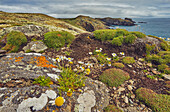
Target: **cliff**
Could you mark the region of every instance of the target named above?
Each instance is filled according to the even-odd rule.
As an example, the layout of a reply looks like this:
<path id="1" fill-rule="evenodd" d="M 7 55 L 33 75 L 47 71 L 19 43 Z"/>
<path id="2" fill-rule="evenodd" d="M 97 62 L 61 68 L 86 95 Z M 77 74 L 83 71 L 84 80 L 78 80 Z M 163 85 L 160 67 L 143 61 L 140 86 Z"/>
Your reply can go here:
<path id="1" fill-rule="evenodd" d="M 132 19 L 128 18 L 123 19 L 119 18 L 113 18 L 107 17 L 105 18 L 95 18 L 97 19 L 104 22 L 104 24 L 108 26 L 115 25 L 129 26 L 131 26 L 136 25 L 133 23 L 135 23 Z"/>

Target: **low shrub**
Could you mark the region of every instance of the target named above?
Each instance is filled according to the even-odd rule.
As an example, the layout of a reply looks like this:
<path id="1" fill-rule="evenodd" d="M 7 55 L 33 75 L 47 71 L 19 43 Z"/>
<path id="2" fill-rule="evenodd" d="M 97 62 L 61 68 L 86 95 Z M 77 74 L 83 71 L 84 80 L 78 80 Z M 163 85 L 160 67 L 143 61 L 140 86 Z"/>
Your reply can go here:
<path id="1" fill-rule="evenodd" d="M 129 33 L 133 34 L 139 38 L 145 38 L 147 36 L 141 32 L 135 31 L 133 32 L 131 32 Z"/>
<path id="2" fill-rule="evenodd" d="M 165 59 L 164 60 L 161 56 L 154 54 L 152 55 L 148 55 L 146 58 L 147 61 L 151 62 L 156 65 L 165 64 L 167 63 Z"/>
<path id="3" fill-rule="evenodd" d="M 114 37 L 125 36 L 126 36 L 130 33 L 126 30 L 124 29 L 117 29 L 113 30 L 115 31 Z"/>
<path id="4" fill-rule="evenodd" d="M 123 63 L 126 64 L 131 64 L 135 63 L 135 61 L 133 57 L 124 57 L 122 60 Z"/>
<path id="5" fill-rule="evenodd" d="M 95 39 L 102 40 L 100 41 L 112 40 L 114 38 L 115 32 L 114 30 L 110 29 L 107 29 L 103 30 L 97 30 L 93 32 L 94 34 Z"/>
<path id="6" fill-rule="evenodd" d="M 120 36 L 115 38 L 110 42 L 114 45 L 117 46 L 121 46 L 123 42 L 124 37 L 122 36 Z"/>
<path id="7" fill-rule="evenodd" d="M 55 48 L 56 49 L 64 46 L 66 42 L 66 44 L 71 44 L 71 43 L 74 39 L 75 38 L 74 35 L 70 34 L 69 32 L 63 31 L 54 31 L 52 32 L 48 32 L 44 34 L 44 43 L 50 48 Z"/>
<path id="8" fill-rule="evenodd" d="M 104 112 L 123 112 L 123 111 L 114 105 L 108 105 L 108 106 L 104 108 Z"/>
<path id="9" fill-rule="evenodd" d="M 110 69 L 108 69 L 103 72 L 99 77 L 99 80 L 108 85 L 109 86 L 113 87 L 117 87 L 121 85 L 123 82 L 124 84 L 124 81 L 129 79 L 130 77 L 128 73 L 120 69 L 112 68 Z"/>
<path id="10" fill-rule="evenodd" d="M 169 47 L 168 49 L 168 44 L 165 42 L 161 42 L 160 45 L 163 50 L 168 51 Z"/>
<path id="11" fill-rule="evenodd" d="M 124 42 L 128 44 L 130 44 L 134 43 L 137 37 L 135 35 L 131 34 L 130 34 L 124 38 Z"/>
<path id="12" fill-rule="evenodd" d="M 70 68 L 66 68 L 62 67 L 62 73 L 61 71 L 59 79 L 57 79 L 59 85 L 60 85 L 58 89 L 60 90 L 60 95 L 62 90 L 64 92 L 70 91 L 74 91 L 74 90 L 79 88 L 85 85 L 84 82 L 85 84 L 85 78 L 83 73 L 77 74 Z"/>
<path id="13" fill-rule="evenodd" d="M 158 65 L 158 70 L 162 72 L 164 72 L 165 68 L 168 68 L 168 65 L 164 64 L 160 64 L 162 65 Z"/>
<path id="14" fill-rule="evenodd" d="M 146 44 L 145 49 L 146 47 L 146 55 L 150 55 L 152 50 L 155 49 L 155 45 L 152 45 Z"/>
<path id="15" fill-rule="evenodd" d="M 170 96 L 168 95 L 162 94 L 158 94 L 153 91 L 149 89 L 144 88 L 140 88 L 136 90 L 136 94 L 139 99 L 139 100 L 144 101 L 147 105 L 151 107 L 151 109 L 155 112 L 170 112 L 170 106 L 169 108 L 170 100 Z"/>
<path id="16" fill-rule="evenodd" d="M 33 80 L 36 80 L 32 83 L 35 84 L 40 84 L 40 86 L 46 86 L 50 87 L 49 83 L 51 82 L 50 78 L 48 76 L 47 78 L 44 76 L 40 76 L 37 78 Z"/>
<path id="17" fill-rule="evenodd" d="M 122 63 L 113 63 L 113 67 L 114 66 L 118 68 L 124 68 L 124 64 Z"/>
<path id="18" fill-rule="evenodd" d="M 27 39 L 25 35 L 24 34 L 24 33 L 16 31 L 13 31 L 11 32 L 6 35 L 7 41 L 7 43 L 3 49 L 8 50 L 10 51 L 8 52 L 17 52 L 19 50 L 20 46 L 26 43 L 27 41 Z"/>

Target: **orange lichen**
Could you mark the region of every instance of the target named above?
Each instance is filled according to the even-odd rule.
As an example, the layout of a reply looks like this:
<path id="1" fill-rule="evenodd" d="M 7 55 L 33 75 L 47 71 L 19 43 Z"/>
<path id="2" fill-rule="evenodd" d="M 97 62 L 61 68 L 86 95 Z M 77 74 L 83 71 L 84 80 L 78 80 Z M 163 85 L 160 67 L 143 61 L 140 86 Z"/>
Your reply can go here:
<path id="1" fill-rule="evenodd" d="M 24 57 L 15 57 L 15 62 L 20 62 L 23 58 Z"/>
<path id="2" fill-rule="evenodd" d="M 36 62 L 37 66 L 51 68 L 55 68 L 57 67 L 52 64 L 50 64 L 50 63 L 46 58 L 45 56 L 41 56 L 36 58 L 34 56 L 34 58 L 38 60 Z"/>

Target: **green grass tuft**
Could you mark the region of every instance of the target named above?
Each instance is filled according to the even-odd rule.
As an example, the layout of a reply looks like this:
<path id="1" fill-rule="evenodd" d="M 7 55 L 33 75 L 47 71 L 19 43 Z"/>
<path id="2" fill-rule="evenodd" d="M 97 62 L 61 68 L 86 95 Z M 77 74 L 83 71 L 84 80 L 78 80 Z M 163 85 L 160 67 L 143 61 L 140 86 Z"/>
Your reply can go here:
<path id="1" fill-rule="evenodd" d="M 135 63 L 135 61 L 133 57 L 124 57 L 122 61 L 124 64 L 131 64 Z"/>
<path id="2" fill-rule="evenodd" d="M 139 88 L 136 92 L 136 94 L 139 99 L 139 100 L 144 101 L 147 105 L 151 107 L 151 109 L 155 112 L 170 112 L 170 97 L 169 95 L 159 94 L 156 93 L 149 89 L 143 88 Z"/>
<path id="3" fill-rule="evenodd" d="M 123 111 L 114 105 L 108 105 L 108 106 L 104 108 L 104 112 L 123 112 Z"/>
<path id="4" fill-rule="evenodd" d="M 103 72 L 99 77 L 99 80 L 108 85 L 108 86 L 115 87 L 113 86 L 117 87 L 121 85 L 123 82 L 124 84 L 124 81 L 129 79 L 130 77 L 128 73 L 120 69 L 112 68 L 110 69 L 108 69 Z"/>

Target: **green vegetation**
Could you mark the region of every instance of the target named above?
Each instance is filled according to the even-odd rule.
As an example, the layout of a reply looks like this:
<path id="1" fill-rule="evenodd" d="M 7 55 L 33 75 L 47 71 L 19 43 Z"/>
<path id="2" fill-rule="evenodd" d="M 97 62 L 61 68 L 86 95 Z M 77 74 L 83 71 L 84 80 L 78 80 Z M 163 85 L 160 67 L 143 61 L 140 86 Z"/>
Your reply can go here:
<path id="1" fill-rule="evenodd" d="M 104 112 L 123 112 L 123 111 L 114 105 L 108 105 L 108 106 L 104 108 Z"/>
<path id="2" fill-rule="evenodd" d="M 7 50 L 10 52 L 17 52 L 19 50 L 20 46 L 26 43 L 27 41 L 27 39 L 25 35 L 21 32 L 15 31 L 13 31 L 11 32 L 6 35 L 7 40 L 7 44 L 6 42 L 5 48 L 4 46 L 2 49 Z"/>
<path id="3" fill-rule="evenodd" d="M 74 35 L 70 34 L 69 32 L 63 31 L 55 31 L 51 32 L 47 32 L 45 35 L 44 33 L 44 43 L 50 48 L 55 48 L 56 49 L 62 47 L 66 44 L 71 44 L 71 43 L 74 39 L 75 38 Z"/>
<path id="4" fill-rule="evenodd" d="M 168 65 L 164 64 L 160 64 L 162 65 L 158 65 L 158 70 L 162 72 L 164 72 L 165 69 L 168 68 Z"/>
<path id="5" fill-rule="evenodd" d="M 168 51 L 169 47 L 168 49 L 168 44 L 165 42 L 161 42 L 160 45 L 163 50 Z"/>
<path id="6" fill-rule="evenodd" d="M 120 37 L 112 38 L 114 39 L 110 42 L 114 45 L 116 46 L 120 46 L 124 43 L 123 42 L 124 37 L 122 36 L 118 36 Z"/>
<path id="7" fill-rule="evenodd" d="M 40 76 L 37 78 L 33 80 L 36 80 L 32 83 L 35 84 L 40 84 L 40 86 L 45 86 L 50 87 L 49 83 L 51 82 L 50 78 L 48 76 L 47 78 L 44 76 Z"/>
<path id="8" fill-rule="evenodd" d="M 124 68 L 124 64 L 122 63 L 113 63 L 113 67 L 114 66 L 118 68 Z"/>
<path id="9" fill-rule="evenodd" d="M 150 55 L 152 50 L 155 49 L 155 45 L 152 45 L 146 44 L 146 54 L 147 56 Z"/>
<path id="10" fill-rule="evenodd" d="M 135 63 L 135 61 L 133 57 L 124 57 L 122 61 L 124 64 L 131 64 Z"/>
<path id="11" fill-rule="evenodd" d="M 67 92 L 70 88 L 72 90 L 70 91 L 74 91 L 74 90 L 79 88 L 83 86 L 85 86 L 85 78 L 83 73 L 77 74 L 70 68 L 66 68 L 62 67 L 62 71 L 60 75 L 59 79 L 57 79 L 59 85 L 60 85 L 58 89 L 60 90 L 60 95 L 61 93 L 61 91 Z"/>
<path id="12" fill-rule="evenodd" d="M 110 69 L 108 69 L 103 72 L 99 77 L 99 80 L 108 85 L 108 86 L 115 87 L 113 86 L 117 87 L 121 85 L 123 82 L 124 84 L 124 81 L 129 79 L 130 77 L 128 73 L 120 69 L 112 68 Z"/>
<path id="13" fill-rule="evenodd" d="M 124 38 L 124 42 L 128 44 L 130 44 L 134 43 L 137 38 L 135 35 L 131 34 L 128 34 L 130 35 L 126 36 L 126 38 Z"/>
<path id="14" fill-rule="evenodd" d="M 135 31 L 134 32 L 130 32 L 130 33 L 135 35 L 136 37 L 141 38 L 145 38 L 147 36 L 141 32 Z"/>
<path id="15" fill-rule="evenodd" d="M 169 63 L 169 58 L 166 57 L 166 59 L 164 56 L 160 56 L 155 54 L 151 55 L 150 55 L 146 57 L 146 60 L 150 62 L 151 62 L 156 65 L 165 64 Z"/>
<path id="16" fill-rule="evenodd" d="M 95 56 L 96 58 L 100 64 L 108 64 L 110 62 L 106 59 L 108 59 L 108 57 L 106 53 L 102 53 L 101 50 L 96 50 L 92 53 L 94 54 L 94 58 Z"/>
<path id="17" fill-rule="evenodd" d="M 159 94 L 156 93 L 149 89 L 143 88 L 139 88 L 136 92 L 136 94 L 139 99 L 139 100 L 144 101 L 147 105 L 151 107 L 151 109 L 155 112 L 170 112 L 170 104 L 169 106 L 170 102 L 170 97 L 169 95 Z"/>
<path id="18" fill-rule="evenodd" d="M 153 75 L 147 75 L 146 77 L 151 79 L 155 79 L 155 76 Z"/>

